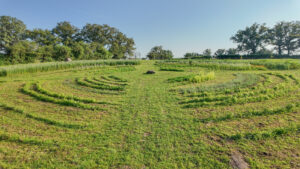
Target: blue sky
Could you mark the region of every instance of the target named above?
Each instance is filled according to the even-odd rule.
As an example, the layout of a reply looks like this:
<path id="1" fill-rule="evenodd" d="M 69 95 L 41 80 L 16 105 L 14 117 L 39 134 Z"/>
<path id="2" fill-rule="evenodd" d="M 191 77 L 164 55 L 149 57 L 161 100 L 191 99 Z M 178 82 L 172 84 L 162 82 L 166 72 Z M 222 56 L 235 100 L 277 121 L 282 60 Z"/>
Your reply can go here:
<path id="1" fill-rule="evenodd" d="M 261 23 L 266 22 L 270 27 L 277 22 L 283 20 L 287 21 L 300 20 L 300 0 L 83 0 L 0 0 L 0 15 L 7 15 L 19 18 L 26 24 L 29 29 L 36 28 L 46 28 L 51 29 L 60 21 L 69 21 L 74 25 L 80 28 L 87 23 L 107 24 L 117 28 L 128 36 L 134 38 L 137 50 L 144 56 L 154 45 L 163 45 L 165 49 L 171 49 L 176 57 L 182 57 L 185 52 L 201 52 L 207 48 L 211 48 L 213 51 L 219 48 L 228 48 L 237 46 L 228 39 L 237 31 L 256 22 Z"/>

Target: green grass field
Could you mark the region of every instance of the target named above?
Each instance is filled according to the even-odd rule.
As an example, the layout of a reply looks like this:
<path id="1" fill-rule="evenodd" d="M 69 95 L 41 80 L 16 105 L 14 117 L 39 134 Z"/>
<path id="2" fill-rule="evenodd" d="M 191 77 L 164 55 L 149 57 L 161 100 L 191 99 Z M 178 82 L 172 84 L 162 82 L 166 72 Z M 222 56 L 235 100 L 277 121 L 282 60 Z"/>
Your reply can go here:
<path id="1" fill-rule="evenodd" d="M 37 68 L 32 64 L 27 72 L 26 66 L 20 70 L 8 68 L 2 70 L 3 74 L 0 78 L 0 127 L 0 168 L 167 168 L 239 168 L 243 167 L 256 168 L 300 168 L 300 62 L 296 60 L 246 61 L 173 61 L 145 61 L 131 63 L 103 64 L 96 65 L 89 63 L 85 66 L 61 66 L 57 68 Z M 148 70 L 155 70 L 157 74 L 149 75 L 144 73 Z"/>

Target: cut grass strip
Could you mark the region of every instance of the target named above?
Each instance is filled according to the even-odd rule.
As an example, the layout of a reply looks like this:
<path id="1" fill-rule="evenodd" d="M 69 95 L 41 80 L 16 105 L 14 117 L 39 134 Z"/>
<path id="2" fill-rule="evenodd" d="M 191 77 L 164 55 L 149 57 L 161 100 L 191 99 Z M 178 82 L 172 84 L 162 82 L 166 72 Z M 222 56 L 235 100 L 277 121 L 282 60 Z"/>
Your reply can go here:
<path id="1" fill-rule="evenodd" d="M 237 114 L 229 114 L 224 116 L 218 117 L 211 117 L 203 119 L 200 119 L 200 122 L 205 123 L 213 122 L 217 122 L 233 120 L 247 118 L 258 116 L 265 116 L 279 114 L 286 114 L 294 112 L 296 109 L 296 108 L 300 107 L 300 105 L 299 103 L 295 105 L 294 104 L 290 104 L 284 107 L 276 109 L 265 109 L 261 111 L 249 111 Z"/>
<path id="2" fill-rule="evenodd" d="M 115 81 L 122 82 L 128 82 L 128 81 L 119 77 L 112 75 L 111 75 L 107 77 Z"/>
<path id="3" fill-rule="evenodd" d="M 175 67 L 160 67 L 160 71 L 169 71 L 180 72 L 184 72 L 184 69 L 180 69 Z"/>
<path id="4" fill-rule="evenodd" d="M 109 78 L 106 76 L 101 76 L 101 78 L 107 81 L 112 82 L 117 82 L 113 80 L 114 79 Z"/>
<path id="5" fill-rule="evenodd" d="M 100 101 L 98 101 L 94 99 L 82 98 L 74 96 L 68 96 L 63 94 L 59 94 L 57 93 L 51 92 L 43 88 L 42 88 L 40 83 L 36 83 L 35 86 L 36 84 L 36 90 L 40 93 L 53 97 L 57 98 L 62 99 L 72 100 L 85 103 L 91 103 L 102 104 L 115 105 L 112 103 Z"/>
<path id="6" fill-rule="evenodd" d="M 123 93 L 125 93 L 120 91 L 104 90 L 100 90 L 93 88 L 82 85 L 78 85 L 77 81 L 75 79 L 75 83 L 63 82 L 64 85 L 76 90 L 79 90 L 83 92 L 92 93 L 96 93 L 102 95 L 113 95 L 117 96 Z"/>
<path id="7" fill-rule="evenodd" d="M 284 96 L 291 92 L 293 90 L 285 89 L 280 92 L 275 93 L 267 95 L 261 95 L 252 97 L 238 98 L 234 97 L 224 100 L 217 102 L 198 102 L 190 103 L 182 107 L 187 108 L 194 108 L 210 106 L 229 106 L 237 104 L 244 104 L 249 103 L 260 102 L 268 100 L 273 99 Z"/>
<path id="8" fill-rule="evenodd" d="M 91 83 L 91 80 L 83 79 L 85 80 L 77 78 L 76 81 L 78 84 L 84 86 L 97 89 L 108 90 L 117 91 L 121 91 L 125 88 L 121 87 L 117 87 L 107 86 L 101 85 L 99 84 L 98 86 L 97 82 L 95 85 L 95 83 Z"/>
<path id="9" fill-rule="evenodd" d="M 112 81 L 109 81 L 99 78 L 94 77 L 93 80 L 101 83 L 109 85 L 124 86 L 129 85 L 126 83 Z"/>
<path id="10" fill-rule="evenodd" d="M 43 146 L 48 146 L 46 147 L 56 145 L 57 147 L 57 143 L 52 142 L 54 141 L 48 140 L 42 141 L 35 138 L 28 138 L 30 137 L 21 138 L 20 136 L 15 134 L 11 135 L 9 134 L 1 133 L 0 136 L 0 141 L 4 141 L 14 143 L 30 145 Z"/>
<path id="11" fill-rule="evenodd" d="M 239 92 L 234 94 L 228 95 L 214 96 L 198 98 L 182 102 L 180 103 L 182 104 L 197 103 L 210 102 L 208 103 L 218 102 L 217 105 L 228 105 L 236 103 L 243 103 L 246 101 L 261 101 L 275 98 L 287 94 L 287 93 L 297 89 L 297 87 L 282 85 L 284 84 L 280 84 L 271 89 L 263 89 L 256 91 L 243 92 Z"/>
<path id="12" fill-rule="evenodd" d="M 181 104 L 187 104 L 183 107 L 188 108 L 193 108 L 200 107 L 217 105 L 224 106 L 229 106 L 235 104 L 241 104 L 253 102 L 259 102 L 276 98 L 287 95 L 289 93 L 293 91 L 298 89 L 298 85 L 292 85 L 291 80 L 290 82 L 289 77 L 290 76 L 286 75 L 277 74 L 275 75 L 284 80 L 284 82 L 280 83 L 273 87 L 269 89 L 264 87 L 265 83 L 263 86 L 247 89 L 250 91 L 244 91 L 242 92 L 239 90 L 233 92 L 235 93 L 229 92 L 230 95 L 226 94 L 225 95 L 207 94 L 207 93 L 199 98 L 194 99 L 181 102 Z M 296 84 L 297 84 L 295 80 L 294 82 Z"/>
<path id="13" fill-rule="evenodd" d="M 42 94 L 30 89 L 31 84 L 29 82 L 27 85 L 26 83 L 22 89 L 22 92 L 31 96 L 37 99 L 42 101 L 49 102 L 65 106 L 71 106 L 75 107 L 80 108 L 91 110 L 97 110 L 104 111 L 104 109 L 102 108 L 81 103 L 76 101 L 64 99 L 59 99 L 55 98 Z M 32 86 L 35 87 L 37 86 Z"/>
<path id="14" fill-rule="evenodd" d="M 28 118 L 45 123 L 46 124 L 55 126 L 60 127 L 68 128 L 73 129 L 78 129 L 85 128 L 85 126 L 83 126 L 75 124 L 69 124 L 56 121 L 45 118 L 35 116 L 29 113 L 26 113 L 24 110 L 14 107 L 6 105 L 8 104 L 0 103 L 0 107 L 1 107 L 7 110 L 12 111 L 19 114 L 23 115 L 27 118 Z"/>
<path id="15" fill-rule="evenodd" d="M 102 86 L 108 89 L 109 90 L 124 90 L 125 87 L 120 85 L 104 84 L 106 83 L 99 82 L 95 80 L 92 78 L 85 78 L 84 80 L 89 83 L 100 86 Z"/>
<path id="16" fill-rule="evenodd" d="M 293 125 L 293 126 L 277 128 L 272 130 L 260 132 L 254 132 L 240 133 L 232 135 L 226 135 L 221 137 L 225 137 L 227 139 L 237 141 L 244 139 L 251 140 L 261 140 L 269 138 L 274 138 L 286 135 L 293 133 L 299 133 L 300 131 L 300 126 L 299 124 L 297 125 Z"/>
<path id="17" fill-rule="evenodd" d="M 192 75 L 185 75 L 187 76 L 183 76 L 171 78 L 170 77 L 167 81 L 170 83 L 181 82 L 190 81 L 188 80 L 194 76 Z"/>

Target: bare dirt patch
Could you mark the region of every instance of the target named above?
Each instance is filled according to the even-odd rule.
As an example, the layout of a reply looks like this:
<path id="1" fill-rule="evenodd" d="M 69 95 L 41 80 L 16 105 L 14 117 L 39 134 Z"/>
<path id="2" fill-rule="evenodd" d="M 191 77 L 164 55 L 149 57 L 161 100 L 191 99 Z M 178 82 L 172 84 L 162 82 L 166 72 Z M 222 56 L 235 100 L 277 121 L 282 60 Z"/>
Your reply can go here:
<path id="1" fill-rule="evenodd" d="M 238 169 L 249 169 L 249 167 L 248 163 L 246 163 L 243 157 L 239 152 L 236 151 L 232 153 L 230 164 L 233 168 Z"/>

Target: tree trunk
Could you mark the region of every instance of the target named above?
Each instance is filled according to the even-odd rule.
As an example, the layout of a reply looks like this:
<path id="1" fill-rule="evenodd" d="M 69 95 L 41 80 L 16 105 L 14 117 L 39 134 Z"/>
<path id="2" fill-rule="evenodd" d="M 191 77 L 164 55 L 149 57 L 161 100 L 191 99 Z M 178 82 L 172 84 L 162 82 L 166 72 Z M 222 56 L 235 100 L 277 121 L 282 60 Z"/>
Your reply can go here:
<path id="1" fill-rule="evenodd" d="M 281 55 L 282 55 L 282 50 L 281 46 L 278 46 L 278 54 Z"/>
<path id="2" fill-rule="evenodd" d="M 252 50 L 252 54 L 256 54 L 256 48 L 252 48 L 251 52 Z"/>

